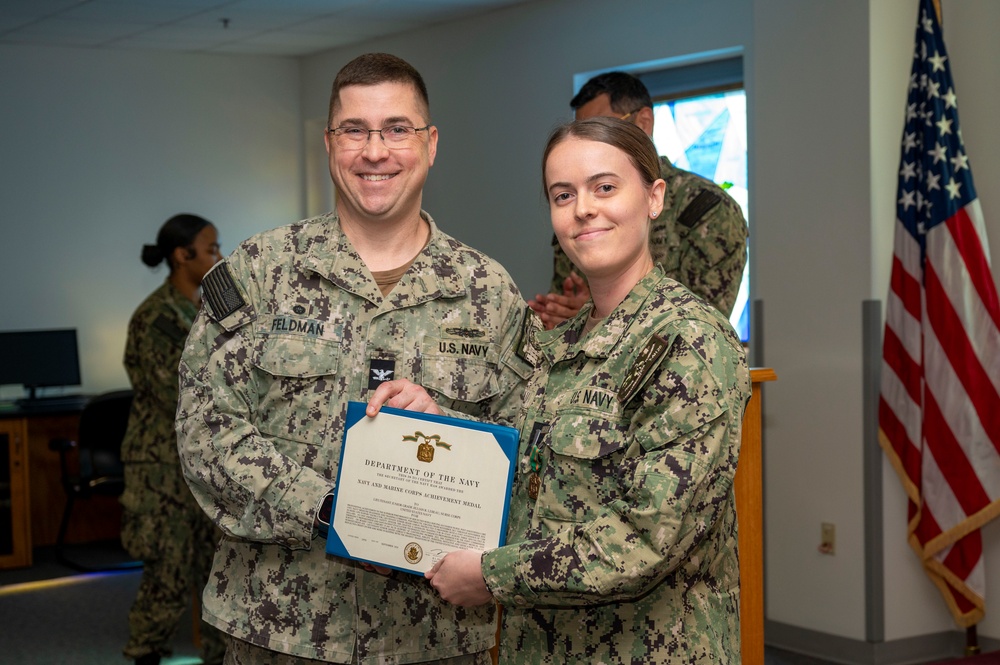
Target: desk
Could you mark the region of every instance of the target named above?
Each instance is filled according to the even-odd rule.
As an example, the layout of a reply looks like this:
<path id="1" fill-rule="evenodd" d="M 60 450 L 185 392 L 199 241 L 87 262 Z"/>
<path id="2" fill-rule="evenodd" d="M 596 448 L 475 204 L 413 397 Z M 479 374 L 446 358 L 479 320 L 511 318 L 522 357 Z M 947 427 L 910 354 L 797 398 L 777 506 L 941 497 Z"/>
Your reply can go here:
<path id="1" fill-rule="evenodd" d="M 21 420 L 5 420 L 0 420 L 0 568 L 26 566 L 31 564 L 31 543 L 27 508 L 28 502 L 28 468 L 27 437 L 25 423 Z"/>
<path id="2" fill-rule="evenodd" d="M 80 415 L 85 399 L 76 404 L 27 409 L 14 408 L 0 411 L 0 568 L 29 566 L 32 562 L 32 547 L 55 544 L 66 497 L 61 481 L 59 453 L 49 450 L 48 443 L 51 438 L 76 439 Z M 95 497 L 89 500 L 76 502 L 66 539 L 67 543 L 114 539 L 120 536 L 121 508 L 116 498 Z"/>

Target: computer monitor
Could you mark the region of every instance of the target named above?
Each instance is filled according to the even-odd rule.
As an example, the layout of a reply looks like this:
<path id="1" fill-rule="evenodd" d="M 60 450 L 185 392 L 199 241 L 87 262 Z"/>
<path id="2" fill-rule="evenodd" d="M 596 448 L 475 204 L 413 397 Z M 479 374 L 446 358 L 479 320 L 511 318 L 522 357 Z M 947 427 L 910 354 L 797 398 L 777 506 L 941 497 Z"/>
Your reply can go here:
<path id="1" fill-rule="evenodd" d="M 20 384 L 29 390 L 29 399 L 35 399 L 37 387 L 78 386 L 81 382 L 76 329 L 54 329 L 45 330 L 0 331 L 0 385 Z"/>

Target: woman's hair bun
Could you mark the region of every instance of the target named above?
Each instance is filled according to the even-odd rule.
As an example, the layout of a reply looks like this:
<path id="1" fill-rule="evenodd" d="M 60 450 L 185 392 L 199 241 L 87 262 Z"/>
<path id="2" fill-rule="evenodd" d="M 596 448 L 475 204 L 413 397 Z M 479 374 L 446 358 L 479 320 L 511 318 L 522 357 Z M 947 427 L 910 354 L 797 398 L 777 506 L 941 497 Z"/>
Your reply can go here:
<path id="1" fill-rule="evenodd" d="M 163 253 L 157 245 L 151 244 L 145 244 L 142 249 L 141 258 L 144 264 L 150 267 L 154 267 L 160 264 L 164 259 Z"/>

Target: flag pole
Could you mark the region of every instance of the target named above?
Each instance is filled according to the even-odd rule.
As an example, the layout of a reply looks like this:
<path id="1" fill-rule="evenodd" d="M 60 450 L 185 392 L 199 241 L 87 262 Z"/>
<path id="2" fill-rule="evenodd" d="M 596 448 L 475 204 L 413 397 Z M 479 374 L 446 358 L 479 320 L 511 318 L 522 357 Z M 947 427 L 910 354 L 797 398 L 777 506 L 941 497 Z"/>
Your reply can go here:
<path id="1" fill-rule="evenodd" d="M 966 628 L 966 644 L 964 652 L 965 657 L 969 657 L 977 655 L 980 653 L 980 649 L 977 638 L 977 630 L 976 623 Z"/>

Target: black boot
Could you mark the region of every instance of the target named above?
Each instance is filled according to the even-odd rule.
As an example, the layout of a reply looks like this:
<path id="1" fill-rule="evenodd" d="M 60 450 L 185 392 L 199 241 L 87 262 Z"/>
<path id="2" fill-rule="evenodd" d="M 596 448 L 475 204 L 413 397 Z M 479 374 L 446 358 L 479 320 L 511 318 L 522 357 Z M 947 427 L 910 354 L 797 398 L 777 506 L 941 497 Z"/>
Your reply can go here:
<path id="1" fill-rule="evenodd" d="M 161 658 L 160 654 L 156 652 L 152 652 L 139 657 L 134 661 L 136 665 L 159 665 L 161 661 Z"/>

